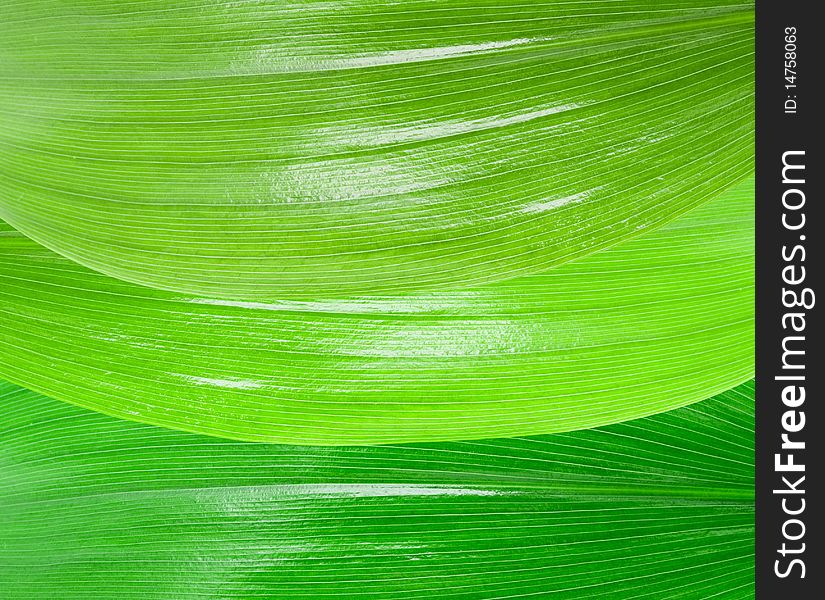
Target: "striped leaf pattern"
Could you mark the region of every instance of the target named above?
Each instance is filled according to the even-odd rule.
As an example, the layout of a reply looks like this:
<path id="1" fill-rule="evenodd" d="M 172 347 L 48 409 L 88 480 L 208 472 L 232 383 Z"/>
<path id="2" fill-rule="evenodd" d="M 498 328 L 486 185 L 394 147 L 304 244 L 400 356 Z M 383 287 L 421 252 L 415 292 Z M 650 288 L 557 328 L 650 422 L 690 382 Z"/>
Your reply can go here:
<path id="1" fill-rule="evenodd" d="M 0 548 L 0 586 L 8 598 L 126 599 L 265 598 L 550 598 L 745 599 L 753 596 L 753 385 L 746 383 L 709 400 L 655 416 L 597 429 L 529 438 L 370 447 L 307 447 L 227 441 L 124 421 L 61 403 L 12 385 L 0 387 L 3 544 Z"/>
<path id="2" fill-rule="evenodd" d="M 307 600 L 750 599 L 753 590 L 753 5 L 739 0 L 78 0 L 0 0 L 0 600 Z"/>

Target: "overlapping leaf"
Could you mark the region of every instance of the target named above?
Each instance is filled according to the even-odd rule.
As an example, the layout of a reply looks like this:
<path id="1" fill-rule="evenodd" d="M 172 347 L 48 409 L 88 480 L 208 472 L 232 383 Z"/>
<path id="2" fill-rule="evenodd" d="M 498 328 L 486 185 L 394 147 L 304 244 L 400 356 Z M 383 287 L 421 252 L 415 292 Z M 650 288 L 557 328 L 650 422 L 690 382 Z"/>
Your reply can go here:
<path id="1" fill-rule="evenodd" d="M 753 182 L 741 179 L 752 170 L 752 5 L 733 0 L 536 2 L 517 0 L 415 0 L 387 3 L 345 0 L 127 2 L 30 0 L 0 5 L 0 218 L 0 284 L 0 379 L 0 419 L 0 597 L 15 600 L 331 598 L 488 600 L 519 597 L 736 600 L 753 597 L 753 384 L 753 356 Z"/>
<path id="2" fill-rule="evenodd" d="M 316 600 L 320 598 L 488 599 L 522 597 L 652 599 L 740 599 L 753 598 L 753 389 L 750 383 L 703 402 L 664 414 L 603 428 L 534 438 L 389 447 L 319 448 L 233 442 L 127 422 L 55 401 L 7 384 L 0 385 L 0 587 L 6 600 L 68 599 L 268 598 Z"/>
<path id="3" fill-rule="evenodd" d="M 9 230 L 0 237 L 0 376 L 56 398 L 129 419 L 237 439 L 308 444 L 383 443 L 529 435 L 591 427 L 655 413 L 703 399 L 752 377 L 753 262 L 752 181 L 747 182 L 656 232 L 539 275 L 518 278 L 469 290 L 393 298 L 366 298 L 353 301 L 257 303 L 218 301 L 170 293 L 122 282 L 76 265 Z"/>
<path id="4" fill-rule="evenodd" d="M 451 288 L 538 271 L 610 245 L 695 207 L 749 172 L 752 161 L 752 6 L 735 0 L 539 2 L 479 0 L 224 2 L 146 0 L 138 2 L 28 0 L 4 3 L 0 37 L 0 216 L 35 240 L 87 266 L 128 281 L 207 297 L 255 300 L 324 298 Z"/>

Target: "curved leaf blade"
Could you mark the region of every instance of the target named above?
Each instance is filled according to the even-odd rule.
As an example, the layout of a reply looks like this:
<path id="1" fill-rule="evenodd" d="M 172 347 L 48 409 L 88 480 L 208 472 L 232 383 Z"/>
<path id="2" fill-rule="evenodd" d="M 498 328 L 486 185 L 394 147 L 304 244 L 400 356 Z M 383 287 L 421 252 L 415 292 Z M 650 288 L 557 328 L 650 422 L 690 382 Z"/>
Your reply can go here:
<path id="1" fill-rule="evenodd" d="M 124 418 L 236 439 L 304 444 L 350 444 L 524 436 L 591 427 L 647 415 L 695 402 L 753 377 L 753 183 L 751 179 L 660 230 L 548 272 L 462 291 L 396 298 L 378 297 L 348 301 L 259 303 L 220 301 L 168 293 L 115 280 L 64 259 L 9 231 L 0 238 L 0 376 L 53 397 Z"/>
<path id="2" fill-rule="evenodd" d="M 535 595 L 566 599 L 753 598 L 753 389 L 750 383 L 690 407 L 600 429 L 526 439 L 451 443 L 421 446 L 317 448 L 229 442 L 127 422 L 81 409 L 5 384 L 0 387 L 0 536 L 0 582 L 6 599 L 189 598 L 434 598 L 486 599 Z"/>
<path id="3" fill-rule="evenodd" d="M 605 247 L 670 220 L 710 198 L 752 171 L 753 61 L 752 6 L 730 0 L 692 0 L 673 6 L 647 0 L 594 3 L 525 3 L 520 0 L 447 0 L 377 4 L 373 2 L 251 2 L 169 3 L 158 0 L 123 7 L 99 0 L 63 4 L 36 0 L 7 6 L 0 35 L 0 216 L 38 242 L 91 268 L 125 280 L 167 290 L 228 299 L 319 299 L 452 288 L 534 273 Z"/>

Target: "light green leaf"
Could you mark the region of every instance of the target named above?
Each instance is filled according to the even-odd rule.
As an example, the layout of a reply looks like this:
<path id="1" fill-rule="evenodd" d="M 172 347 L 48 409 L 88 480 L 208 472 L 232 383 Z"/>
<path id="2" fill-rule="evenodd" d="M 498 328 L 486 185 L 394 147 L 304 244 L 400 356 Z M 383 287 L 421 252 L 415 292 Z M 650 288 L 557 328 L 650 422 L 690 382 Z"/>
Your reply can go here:
<path id="1" fill-rule="evenodd" d="M 103 273 L 157 288 L 227 299 L 314 299 L 453 288 L 536 272 L 605 247 L 670 220 L 717 194 L 752 170 L 753 68 L 752 4 L 729 0 L 561 2 L 487 0 L 176 2 L 149 0 L 138 2 L 30 0 L 4 3 L 0 31 L 0 216 L 43 245 Z"/>
<path id="2" fill-rule="evenodd" d="M 352 301 L 259 303 L 219 301 L 168 293 L 119 281 L 81 267 L 10 231 L 0 237 L 0 376 L 58 399 L 124 418 L 230 438 L 305 444 L 345 444 L 506 437 L 550 433 L 618 422 L 699 401 L 752 377 L 753 369 L 753 183 L 751 179 L 665 227 L 614 248 L 544 273 L 467 290 L 398 298 L 367 298 Z"/>
<path id="3" fill-rule="evenodd" d="M 5 599 L 239 599 L 264 598 L 316 600 L 320 598 L 479 599 L 530 597 L 569 599 L 752 599 L 753 595 L 753 389 L 750 382 L 717 397 L 670 413 L 599 429 L 527 439 L 458 442 L 426 446 L 317 448 L 231 442 L 131 423 L 70 406 L 10 385 L 0 385 L 0 588 Z"/>

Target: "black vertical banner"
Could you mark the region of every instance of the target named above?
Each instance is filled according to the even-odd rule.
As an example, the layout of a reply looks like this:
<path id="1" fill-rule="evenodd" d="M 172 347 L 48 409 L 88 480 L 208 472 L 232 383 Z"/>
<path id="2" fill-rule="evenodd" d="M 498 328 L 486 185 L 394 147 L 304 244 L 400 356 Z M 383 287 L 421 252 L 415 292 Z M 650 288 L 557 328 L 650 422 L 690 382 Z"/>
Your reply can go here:
<path id="1" fill-rule="evenodd" d="M 803 600 L 823 597 L 825 586 L 825 561 L 822 549 L 825 539 L 821 526 L 825 424 L 823 417 L 825 365 L 822 355 L 822 306 L 825 296 L 821 286 L 823 266 L 823 198 L 822 129 L 819 114 L 825 108 L 822 92 L 823 61 L 822 24 L 815 14 L 816 2 L 763 0 L 756 5 L 756 59 L 757 344 L 756 477 L 756 598 L 768 600 Z"/>

